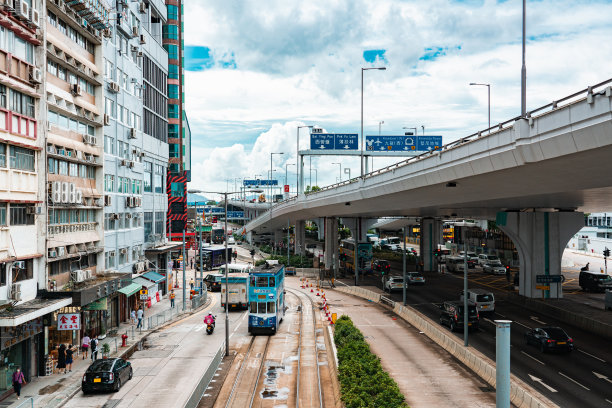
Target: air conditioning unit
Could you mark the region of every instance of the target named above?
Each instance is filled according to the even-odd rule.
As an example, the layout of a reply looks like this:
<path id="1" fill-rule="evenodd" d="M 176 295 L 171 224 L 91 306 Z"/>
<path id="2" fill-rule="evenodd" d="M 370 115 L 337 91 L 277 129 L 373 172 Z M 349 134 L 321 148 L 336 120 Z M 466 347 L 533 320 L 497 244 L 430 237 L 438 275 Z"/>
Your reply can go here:
<path id="1" fill-rule="evenodd" d="M 70 189 L 69 184 L 71 183 L 66 182 L 62 182 L 61 197 L 61 202 L 64 203 L 69 203 L 70 196 L 69 189 Z"/>
<path id="2" fill-rule="evenodd" d="M 110 116 L 108 114 L 104 114 L 103 119 L 103 123 L 106 127 L 107 126 L 110 124 Z"/>
<path id="3" fill-rule="evenodd" d="M 55 250 L 49 250 L 48 253 L 48 257 L 51 258 L 56 258 L 57 256 L 57 251 Z"/>
<path id="4" fill-rule="evenodd" d="M 127 219 L 131 219 L 132 218 L 132 214 L 131 213 L 127 213 L 126 216 Z"/>
<path id="5" fill-rule="evenodd" d="M 112 33 L 110 28 L 107 28 L 103 30 L 102 33 L 104 37 L 109 38 L 111 37 Z"/>
<path id="6" fill-rule="evenodd" d="M 139 51 L 139 47 L 135 45 L 132 45 L 131 47 L 131 51 L 133 52 L 137 52 Z"/>
<path id="7" fill-rule="evenodd" d="M 123 166 L 128 166 L 129 162 L 129 160 L 124 159 L 122 160 L 121 160 L 120 164 Z"/>
<path id="8" fill-rule="evenodd" d="M 139 36 L 139 31 L 138 27 L 134 26 L 133 28 L 132 26 L 132 35 L 136 37 L 137 36 Z"/>
<path id="9" fill-rule="evenodd" d="M 26 209 L 27 214 L 36 215 L 41 215 L 42 213 L 42 207 L 40 206 L 28 206 Z"/>
<path id="10" fill-rule="evenodd" d="M 105 195 L 104 198 L 104 205 L 106 206 L 110 206 L 112 204 L 112 200 L 110 195 Z"/>
<path id="11" fill-rule="evenodd" d="M 61 247 L 57 247 L 58 258 L 59 257 L 61 257 L 65 255 L 65 247 L 63 246 L 59 246 Z"/>
<path id="12" fill-rule="evenodd" d="M 81 282 L 85 280 L 86 273 L 82 270 L 74 270 L 76 271 L 71 271 L 71 279 L 76 282 Z"/>
<path id="13" fill-rule="evenodd" d="M 22 19 L 29 19 L 29 5 L 23 0 L 16 0 L 15 2 L 16 12 L 17 16 Z M 17 7 L 17 3 L 19 3 L 19 7 Z"/>
<path id="14" fill-rule="evenodd" d="M 31 67 L 30 72 L 30 81 L 33 83 L 37 84 L 41 84 L 42 82 L 42 72 L 39 68 L 33 67 Z"/>
<path id="15" fill-rule="evenodd" d="M 76 188 L 74 183 L 69 183 L 69 202 L 71 203 L 75 203 L 76 201 Z"/>
<path id="16" fill-rule="evenodd" d="M 120 253 L 125 255 L 128 252 L 126 248 L 121 248 L 120 251 Z"/>
<path id="17" fill-rule="evenodd" d="M 111 213 L 113 214 L 110 214 L 110 220 L 118 220 L 119 218 L 119 214 L 115 213 Z"/>
<path id="18" fill-rule="evenodd" d="M 132 197 L 126 197 L 126 207 L 132 207 L 133 203 L 132 202 Z"/>
<path id="19" fill-rule="evenodd" d="M 111 92 L 118 93 L 120 90 L 119 84 L 117 82 L 111 81 L 109 83 L 109 89 Z"/>
<path id="20" fill-rule="evenodd" d="M 47 145 L 47 152 L 52 154 L 56 154 L 56 149 L 54 145 Z"/>
<path id="21" fill-rule="evenodd" d="M 139 41 L 141 45 L 146 43 L 146 39 L 145 35 L 141 34 L 139 37 Z"/>
<path id="22" fill-rule="evenodd" d="M 128 167 L 130 168 L 134 168 L 135 164 L 135 162 L 133 161 L 129 161 L 128 163 Z"/>
<path id="23" fill-rule="evenodd" d="M 109 251 L 109 256 L 114 257 L 116 256 L 116 252 L 113 250 L 114 251 Z"/>
<path id="24" fill-rule="evenodd" d="M 137 135 L 137 131 L 136 128 L 131 127 L 129 133 L 129 138 L 132 139 L 136 139 Z"/>
<path id="25" fill-rule="evenodd" d="M 31 9 L 30 7 L 29 19 L 32 25 L 38 27 L 40 26 L 39 15 L 39 11 L 36 9 L 32 7 Z"/>
<path id="26" fill-rule="evenodd" d="M 144 54 L 143 53 L 142 51 L 138 51 L 136 54 L 136 55 L 138 58 L 142 58 Z"/>
<path id="27" fill-rule="evenodd" d="M 58 181 L 53 181 L 52 184 L 52 199 L 53 203 L 61 203 L 62 193 L 62 183 Z"/>
<path id="28" fill-rule="evenodd" d="M 82 94 L 81 86 L 78 84 L 72 84 L 71 87 L 71 91 L 73 95 L 77 96 L 81 96 Z"/>
<path id="29" fill-rule="evenodd" d="M 25 261 L 15 261 L 13 264 L 13 269 L 25 269 Z"/>
<path id="30" fill-rule="evenodd" d="M 93 144 L 91 140 L 92 136 L 88 134 L 82 134 L 83 142 L 83 143 L 88 144 Z"/>
<path id="31" fill-rule="evenodd" d="M 13 283 L 11 289 L 11 299 L 15 301 L 20 301 L 22 300 L 21 291 L 21 284 L 17 283 Z"/>
<path id="32" fill-rule="evenodd" d="M 82 204 L 83 202 L 83 195 L 82 190 L 78 189 L 75 194 L 76 194 L 76 197 L 75 202 L 78 204 Z"/>
<path id="33" fill-rule="evenodd" d="M 146 3 L 143 1 L 139 3 L 139 9 L 140 13 L 146 13 Z"/>

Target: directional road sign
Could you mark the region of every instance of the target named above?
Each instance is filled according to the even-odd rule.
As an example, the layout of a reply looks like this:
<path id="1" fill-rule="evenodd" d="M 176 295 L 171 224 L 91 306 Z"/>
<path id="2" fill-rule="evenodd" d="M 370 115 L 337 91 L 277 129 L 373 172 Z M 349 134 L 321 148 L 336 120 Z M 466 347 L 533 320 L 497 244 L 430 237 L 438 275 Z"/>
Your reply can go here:
<path id="1" fill-rule="evenodd" d="M 560 283 L 565 281 L 565 277 L 562 275 L 536 275 L 536 283 L 548 284 L 551 283 Z"/>
<path id="2" fill-rule="evenodd" d="M 402 135 L 366 135 L 366 151 L 389 152 L 398 152 L 425 151 L 436 150 L 440 148 L 442 144 L 442 136 L 424 136 Z"/>
<path id="3" fill-rule="evenodd" d="M 277 186 L 278 184 L 278 180 L 259 180 L 261 179 L 251 180 L 246 179 L 242 182 L 244 186 Z"/>
<path id="4" fill-rule="evenodd" d="M 358 134 L 338 134 L 316 133 L 311 133 L 311 143 L 310 145 L 312 150 L 357 150 L 358 146 Z"/>

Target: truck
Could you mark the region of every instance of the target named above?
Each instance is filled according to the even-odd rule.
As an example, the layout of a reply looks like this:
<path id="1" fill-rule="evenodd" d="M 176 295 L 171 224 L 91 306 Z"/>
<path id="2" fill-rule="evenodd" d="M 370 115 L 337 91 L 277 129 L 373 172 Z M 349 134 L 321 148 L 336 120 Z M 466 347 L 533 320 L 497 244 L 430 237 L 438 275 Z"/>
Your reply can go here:
<path id="1" fill-rule="evenodd" d="M 249 272 L 245 273 L 229 273 L 227 285 L 229 289 L 226 286 L 225 279 L 222 279 L 221 286 L 221 307 L 225 308 L 226 289 L 228 298 L 229 310 L 235 310 L 240 309 L 244 310 L 248 309 L 248 292 Z"/>

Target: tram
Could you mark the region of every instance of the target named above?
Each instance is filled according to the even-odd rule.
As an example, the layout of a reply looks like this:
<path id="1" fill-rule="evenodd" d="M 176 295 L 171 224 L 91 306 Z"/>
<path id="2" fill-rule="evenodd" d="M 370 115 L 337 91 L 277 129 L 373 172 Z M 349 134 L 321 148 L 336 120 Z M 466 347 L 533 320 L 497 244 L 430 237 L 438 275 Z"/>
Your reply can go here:
<path id="1" fill-rule="evenodd" d="M 248 332 L 252 334 L 275 334 L 285 314 L 284 291 L 284 278 L 285 270 L 284 265 L 273 264 L 267 263 L 262 266 L 254 268 L 249 274 L 248 300 L 249 304 Z"/>

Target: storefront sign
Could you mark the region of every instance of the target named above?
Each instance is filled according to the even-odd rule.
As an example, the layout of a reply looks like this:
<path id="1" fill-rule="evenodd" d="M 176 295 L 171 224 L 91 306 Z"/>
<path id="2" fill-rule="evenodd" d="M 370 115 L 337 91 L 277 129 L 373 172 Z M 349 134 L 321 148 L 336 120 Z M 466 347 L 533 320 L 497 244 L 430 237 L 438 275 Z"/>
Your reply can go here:
<path id="1" fill-rule="evenodd" d="M 57 330 L 80 330 L 80 314 L 72 313 L 67 313 L 63 314 L 58 314 Z"/>
<path id="2" fill-rule="evenodd" d="M 14 327 L 0 327 L 0 349 L 5 349 L 11 346 L 29 338 L 43 331 L 42 317 Z"/>
<path id="3" fill-rule="evenodd" d="M 90 303 L 82 308 L 85 310 L 107 310 L 108 306 L 107 298 L 106 297 Z"/>

